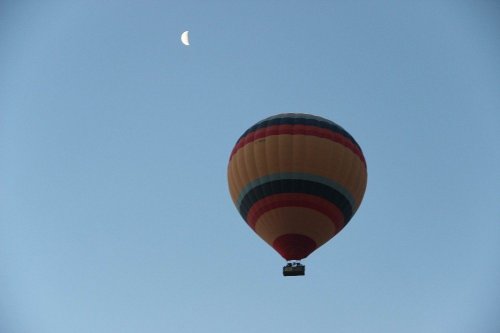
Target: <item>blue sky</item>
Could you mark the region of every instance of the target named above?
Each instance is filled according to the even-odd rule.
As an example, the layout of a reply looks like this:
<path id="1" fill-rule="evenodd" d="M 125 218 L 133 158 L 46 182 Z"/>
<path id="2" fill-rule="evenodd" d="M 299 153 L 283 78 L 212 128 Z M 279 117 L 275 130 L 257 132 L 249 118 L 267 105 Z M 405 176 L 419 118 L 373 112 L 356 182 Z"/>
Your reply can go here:
<path id="1" fill-rule="evenodd" d="M 106 332 L 284 332 L 292 328 L 314 332 L 497 332 L 500 328 L 500 152 L 500 5 L 493 1 L 381 1 L 377 2 L 289 1 L 3 1 L 0 7 L 0 331 L 12 333 Z M 281 274 L 283 259 L 249 229 L 233 206 L 227 189 L 226 168 L 231 149 L 242 132 L 261 119 L 282 112 L 307 112 L 331 119 L 347 129 L 362 147 L 368 164 L 368 186 L 364 201 L 351 222 L 341 233 L 306 259 L 307 275 L 303 278 L 284 278 Z M 191 47 L 181 45 L 180 33 L 190 30 Z"/>

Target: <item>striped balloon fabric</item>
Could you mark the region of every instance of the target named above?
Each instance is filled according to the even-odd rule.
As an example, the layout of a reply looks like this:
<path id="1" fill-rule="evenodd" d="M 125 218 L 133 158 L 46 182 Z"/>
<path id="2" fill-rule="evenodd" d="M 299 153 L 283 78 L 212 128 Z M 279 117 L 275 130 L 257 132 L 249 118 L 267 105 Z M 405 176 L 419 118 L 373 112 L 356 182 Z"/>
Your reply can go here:
<path id="1" fill-rule="evenodd" d="M 349 133 L 333 122 L 317 116 L 306 114 L 290 114 L 286 113 L 270 117 L 259 122 L 250 128 L 240 137 L 231 153 L 228 168 L 228 180 L 231 197 L 242 217 L 257 234 L 287 260 L 298 260 L 303 259 L 338 233 L 350 220 L 362 201 L 367 182 L 367 173 L 366 164 L 361 148 Z"/>

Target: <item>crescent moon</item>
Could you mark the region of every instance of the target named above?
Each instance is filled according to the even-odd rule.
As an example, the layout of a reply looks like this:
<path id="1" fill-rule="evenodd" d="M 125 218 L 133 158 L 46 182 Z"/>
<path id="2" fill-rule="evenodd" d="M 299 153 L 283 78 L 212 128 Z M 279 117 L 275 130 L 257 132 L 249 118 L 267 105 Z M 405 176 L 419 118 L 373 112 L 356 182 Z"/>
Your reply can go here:
<path id="1" fill-rule="evenodd" d="M 190 45 L 189 40 L 189 31 L 184 31 L 181 35 L 181 41 L 184 45 L 188 46 Z"/>

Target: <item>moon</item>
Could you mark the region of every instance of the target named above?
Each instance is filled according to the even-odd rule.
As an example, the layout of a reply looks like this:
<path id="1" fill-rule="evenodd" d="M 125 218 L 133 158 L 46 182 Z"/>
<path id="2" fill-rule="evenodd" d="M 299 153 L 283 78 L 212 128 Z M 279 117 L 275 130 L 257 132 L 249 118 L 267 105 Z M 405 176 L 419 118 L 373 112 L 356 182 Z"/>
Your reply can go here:
<path id="1" fill-rule="evenodd" d="M 189 31 L 184 31 L 181 35 L 181 41 L 184 45 L 188 46 L 190 45 L 189 40 Z"/>

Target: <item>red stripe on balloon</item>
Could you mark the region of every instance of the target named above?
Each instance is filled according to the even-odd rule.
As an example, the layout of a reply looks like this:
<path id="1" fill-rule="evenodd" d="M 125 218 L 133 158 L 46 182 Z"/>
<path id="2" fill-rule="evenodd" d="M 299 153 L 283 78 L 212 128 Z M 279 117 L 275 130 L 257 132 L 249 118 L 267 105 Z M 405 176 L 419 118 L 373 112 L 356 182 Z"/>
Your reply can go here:
<path id="1" fill-rule="evenodd" d="M 309 135 L 327 139 L 341 144 L 350 150 L 359 157 L 362 162 L 366 165 L 364 157 L 360 150 L 350 139 L 339 133 L 334 132 L 329 129 L 308 125 L 292 124 L 294 125 L 287 124 L 285 125 L 275 125 L 259 129 L 250 133 L 241 139 L 238 142 L 233 149 L 230 156 L 230 161 L 235 153 L 247 144 L 257 140 L 262 139 L 268 136 L 275 135 L 289 134 L 290 135 Z"/>
<path id="2" fill-rule="evenodd" d="M 251 228 L 254 229 L 259 218 L 265 213 L 276 208 L 289 207 L 301 207 L 315 210 L 327 216 L 335 226 L 336 230 L 339 231 L 345 226 L 343 214 L 339 208 L 329 201 L 317 196 L 299 193 L 285 193 L 283 194 L 270 195 L 256 202 L 249 211 L 245 219 Z"/>
<path id="3" fill-rule="evenodd" d="M 306 257 L 314 251 L 317 247 L 316 243 L 310 238 L 306 236 L 297 234 L 285 234 L 275 239 L 272 246 L 281 256 L 287 260 L 300 260 Z"/>

